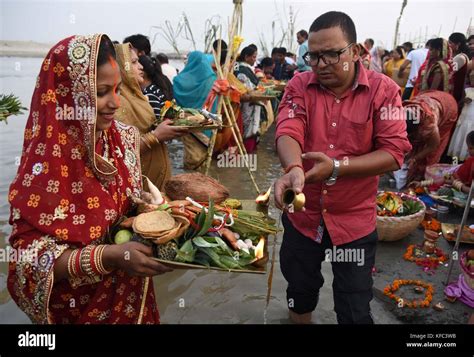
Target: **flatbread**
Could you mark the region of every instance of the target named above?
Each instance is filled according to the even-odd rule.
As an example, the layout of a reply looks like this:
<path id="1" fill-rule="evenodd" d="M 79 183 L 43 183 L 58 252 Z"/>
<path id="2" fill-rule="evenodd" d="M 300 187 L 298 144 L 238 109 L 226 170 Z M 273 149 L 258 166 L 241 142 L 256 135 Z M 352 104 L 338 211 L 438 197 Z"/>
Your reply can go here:
<path id="1" fill-rule="evenodd" d="M 136 217 L 133 223 L 133 230 L 138 233 L 146 235 L 149 234 L 156 234 L 162 232 L 168 231 L 174 228 L 176 223 L 174 218 L 167 212 L 163 211 L 155 211 L 141 214 Z"/>

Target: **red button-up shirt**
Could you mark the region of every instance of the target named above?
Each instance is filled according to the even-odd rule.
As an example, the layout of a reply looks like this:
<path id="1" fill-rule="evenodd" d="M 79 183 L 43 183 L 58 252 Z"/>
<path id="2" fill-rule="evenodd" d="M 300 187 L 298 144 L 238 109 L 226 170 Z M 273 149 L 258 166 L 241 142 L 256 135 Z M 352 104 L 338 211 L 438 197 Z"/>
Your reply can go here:
<path id="1" fill-rule="evenodd" d="M 368 70 L 356 63 L 356 79 L 353 86 L 345 93 L 338 97 L 318 83 L 316 75 L 312 72 L 305 72 L 296 76 L 289 82 L 280 106 L 277 120 L 276 139 L 286 135 L 291 137 L 299 143 L 303 152 L 322 152 L 330 157 L 340 160 L 342 166 L 345 160 L 379 150 L 389 152 L 401 167 L 405 155 L 411 148 L 406 132 L 406 124 L 398 85 L 385 75 Z M 329 186 L 322 182 L 305 184 L 303 191 L 306 197 L 305 212 L 288 213 L 288 216 L 295 228 L 305 236 L 316 239 L 317 229 L 321 221 L 321 214 L 334 245 L 341 245 L 361 238 L 376 230 L 376 204 L 375 200 L 378 186 L 378 176 L 361 178 L 339 177 L 334 185 Z M 304 170 L 308 171 L 315 164 L 310 160 L 303 160 Z"/>

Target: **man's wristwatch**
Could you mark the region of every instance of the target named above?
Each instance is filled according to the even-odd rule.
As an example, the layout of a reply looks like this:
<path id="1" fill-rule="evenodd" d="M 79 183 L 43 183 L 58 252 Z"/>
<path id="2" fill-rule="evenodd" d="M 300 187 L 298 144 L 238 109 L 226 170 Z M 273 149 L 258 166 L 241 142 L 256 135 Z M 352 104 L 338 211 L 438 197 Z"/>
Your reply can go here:
<path id="1" fill-rule="evenodd" d="M 331 175 L 326 181 L 326 185 L 330 186 L 335 184 L 339 173 L 340 161 L 335 159 L 333 159 L 333 171 Z"/>

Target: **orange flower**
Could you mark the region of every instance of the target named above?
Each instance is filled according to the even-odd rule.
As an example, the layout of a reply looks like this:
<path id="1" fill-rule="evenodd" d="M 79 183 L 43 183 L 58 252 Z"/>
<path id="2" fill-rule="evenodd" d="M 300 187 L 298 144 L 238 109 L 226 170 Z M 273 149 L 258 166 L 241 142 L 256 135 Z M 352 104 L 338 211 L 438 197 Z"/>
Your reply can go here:
<path id="1" fill-rule="evenodd" d="M 66 165 L 61 165 L 61 176 L 64 177 L 68 177 L 68 166 Z"/>
<path id="2" fill-rule="evenodd" d="M 164 105 L 165 109 L 167 109 L 171 107 L 172 107 L 173 104 L 172 101 L 165 101 Z"/>
<path id="3" fill-rule="evenodd" d="M 27 206 L 36 208 L 38 205 L 40 200 L 40 196 L 39 195 L 31 194 L 28 203 L 27 201 Z"/>
<path id="4" fill-rule="evenodd" d="M 13 201 L 14 197 L 18 194 L 18 190 L 15 189 L 11 191 L 9 195 L 9 199 L 8 197 L 9 202 Z"/>

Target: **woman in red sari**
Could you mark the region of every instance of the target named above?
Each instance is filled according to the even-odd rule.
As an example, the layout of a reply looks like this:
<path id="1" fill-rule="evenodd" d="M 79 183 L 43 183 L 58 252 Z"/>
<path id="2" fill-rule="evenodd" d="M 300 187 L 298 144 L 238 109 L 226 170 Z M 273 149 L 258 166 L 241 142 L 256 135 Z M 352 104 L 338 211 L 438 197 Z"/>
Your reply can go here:
<path id="1" fill-rule="evenodd" d="M 407 115 L 409 138 L 412 145 L 412 150 L 409 156 L 408 182 L 422 180 L 424 177 L 426 166 L 438 163 L 445 149 L 449 142 L 451 130 L 455 124 L 457 119 L 457 104 L 453 96 L 446 92 L 429 90 L 421 93 L 410 100 L 403 102 L 404 107 Z"/>
<path id="2" fill-rule="evenodd" d="M 420 68 L 419 70 L 414 92 L 413 96 L 416 96 L 419 92 L 427 90 L 436 90 L 446 92 L 452 94 L 453 88 L 453 76 L 452 51 L 448 44 L 448 41 L 442 38 L 431 39 L 429 43 L 429 52 L 426 60 Z"/>
<path id="3" fill-rule="evenodd" d="M 121 80 L 112 43 L 106 35 L 74 36 L 64 39 L 51 49 L 42 64 L 31 103 L 30 113 L 26 126 L 20 166 L 9 191 L 11 210 L 10 223 L 13 227 L 10 242 L 12 248 L 22 252 L 24 258 L 9 264 L 8 289 L 14 300 L 34 323 L 159 323 L 159 317 L 150 277 L 170 270 L 151 259 L 151 248 L 137 242 L 130 242 L 120 245 L 107 245 L 106 237 L 112 225 L 121 217 L 134 208 L 130 198 L 141 195 L 141 180 L 139 146 L 139 134 L 136 128 L 114 121 L 114 114 L 119 105 L 118 94 Z"/>

